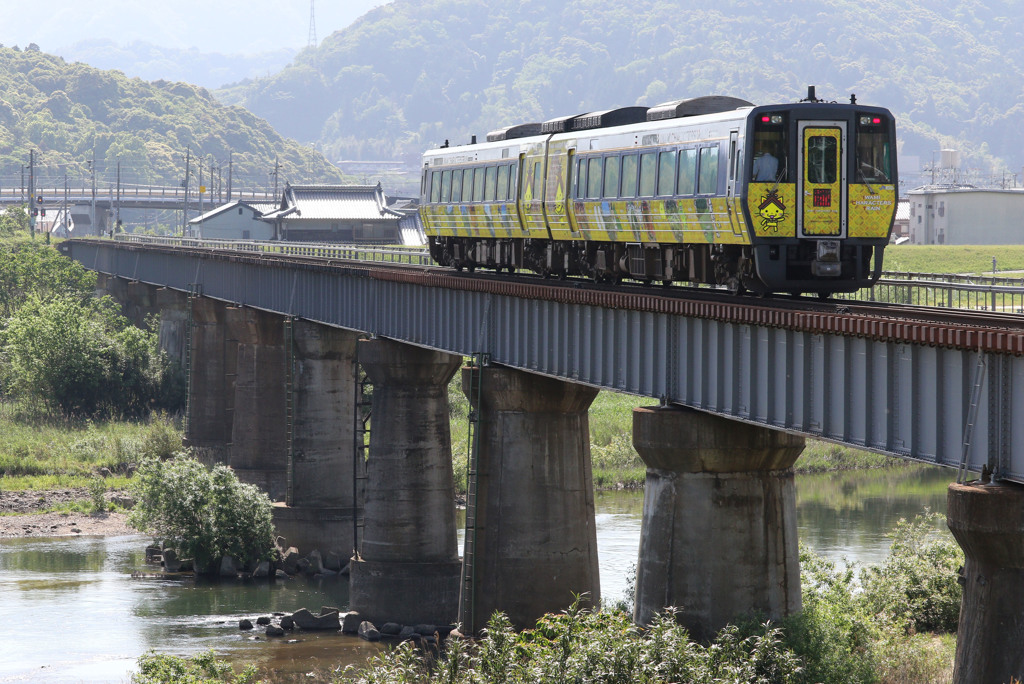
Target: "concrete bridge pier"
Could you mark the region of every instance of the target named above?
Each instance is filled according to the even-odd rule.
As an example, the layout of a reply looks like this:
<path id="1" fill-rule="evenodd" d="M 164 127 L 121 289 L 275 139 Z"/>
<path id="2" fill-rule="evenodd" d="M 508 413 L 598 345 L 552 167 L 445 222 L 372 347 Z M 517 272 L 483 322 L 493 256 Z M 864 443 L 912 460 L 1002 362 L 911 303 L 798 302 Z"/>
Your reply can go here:
<path id="1" fill-rule="evenodd" d="M 657 613 L 670 606 L 678 608 L 677 618 L 697 640 L 712 640 L 718 631 L 736 617 L 757 614 L 776 619 L 800 611 L 801 603 L 793 471 L 792 466 L 804 447 L 804 437 L 735 421 L 687 408 L 635 408 L 633 443 L 647 467 L 639 557 L 637 568 L 635 622 L 648 625 Z"/>
<path id="2" fill-rule="evenodd" d="M 977 682 L 1008 682 L 1024 679 L 1024 534 L 1024 486 L 1012 483 L 959 485 L 954 483 L 949 486 L 947 500 L 947 524 L 966 556 L 962 573 L 963 595 L 959 620 L 953 684 L 971 684 Z"/>
<path id="3" fill-rule="evenodd" d="M 207 464 L 228 463 L 228 445 L 231 438 L 231 420 L 229 409 L 234 400 L 235 385 L 233 372 L 236 353 L 235 344 L 229 341 L 225 332 L 225 304 L 208 298 L 198 297 L 192 300 L 191 361 L 187 427 L 184 441 L 186 446 L 192 447 L 197 457 Z M 232 372 L 228 374 L 229 364 Z"/>
<path id="4" fill-rule="evenodd" d="M 546 612 L 558 612 L 572 605 L 575 594 L 586 594 L 584 605 L 600 605 L 600 590 L 589 435 L 588 410 L 598 391 L 593 388 L 504 367 L 463 368 L 463 389 L 479 414 L 475 557 L 466 565 L 460 601 L 460 615 L 465 617 L 471 609 L 473 630 L 483 629 L 494 610 L 502 610 L 518 629 L 532 627 Z M 481 374 L 479 405 L 473 386 L 476 373 Z"/>
<path id="5" fill-rule="evenodd" d="M 228 307 L 225 316 L 228 338 L 236 342 L 235 371 L 233 401 L 225 416 L 230 425 L 229 463 L 240 480 L 260 487 L 274 501 L 284 500 L 287 487 L 287 439 L 285 381 L 287 360 L 284 337 L 283 317 L 247 307 Z"/>
<path id="6" fill-rule="evenodd" d="M 364 509 L 365 523 L 357 554 L 352 558 L 350 580 L 350 607 L 373 621 L 392 621 L 404 624 L 441 624 L 454 622 L 457 615 L 460 565 L 457 548 L 447 389 L 447 384 L 461 364 L 461 357 L 381 339 L 359 341 L 357 358 L 373 384 L 371 428 Z"/>
<path id="7" fill-rule="evenodd" d="M 189 302 L 188 295 L 182 292 L 168 288 L 157 288 L 155 292 L 155 304 L 160 316 L 158 335 L 158 341 L 161 349 L 166 352 L 171 360 L 178 362 L 184 369 L 187 338 L 188 310 Z"/>
<path id="8" fill-rule="evenodd" d="M 355 387 L 356 349 L 359 333 L 302 321 L 294 322 L 295 377 L 293 393 L 294 421 L 287 501 L 274 504 L 274 525 L 288 542 L 301 550 L 337 551 L 347 557 L 353 549 L 354 541 L 353 525 L 360 494 L 353 489 L 354 477 L 362 478 L 365 473 L 365 462 L 355 460 Z"/>

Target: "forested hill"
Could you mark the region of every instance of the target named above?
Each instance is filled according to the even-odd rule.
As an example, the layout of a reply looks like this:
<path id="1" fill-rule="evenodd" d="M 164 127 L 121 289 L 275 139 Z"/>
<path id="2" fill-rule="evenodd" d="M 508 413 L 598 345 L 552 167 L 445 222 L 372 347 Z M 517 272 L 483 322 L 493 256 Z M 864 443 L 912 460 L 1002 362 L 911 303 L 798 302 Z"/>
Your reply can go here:
<path id="1" fill-rule="evenodd" d="M 968 163 L 1000 170 L 990 157 L 1002 157 L 1009 166 L 1019 170 L 1024 139 L 1024 3 L 1008 0 L 799 0 L 766 5 L 758 0 L 638 0 L 626 3 L 616 0 L 394 0 L 325 40 L 317 50 L 304 50 L 289 67 L 272 77 L 242 83 L 215 93 L 225 101 L 244 105 L 289 136 L 321 143 L 331 159 L 415 157 L 423 148 L 449 138 L 454 142 L 508 124 L 624 105 L 647 104 L 707 94 L 735 95 L 758 103 L 797 100 L 814 84 L 819 97 L 844 101 L 854 92 L 861 103 L 888 106 L 898 115 L 903 151 L 928 162 L 940 147 L 958 147 Z"/>
<path id="2" fill-rule="evenodd" d="M 124 182 L 177 184 L 184 175 L 184 159 L 187 151 L 207 165 L 214 163 L 225 166 L 231 153 L 236 187 L 256 182 L 265 187 L 277 158 L 281 165 L 279 180 L 339 182 L 342 175 L 317 152 L 277 133 L 268 123 L 242 108 L 220 104 L 206 89 L 182 83 L 130 79 L 118 71 L 102 71 L 80 63 L 68 64 L 61 58 L 32 49 L 0 48 L 0 174 L 6 183 L 28 164 L 30 150 L 35 150 L 39 175 L 58 178 L 66 171 L 73 182 L 87 173 L 88 164 L 95 157 L 98 172 L 110 176 L 120 160 Z"/>

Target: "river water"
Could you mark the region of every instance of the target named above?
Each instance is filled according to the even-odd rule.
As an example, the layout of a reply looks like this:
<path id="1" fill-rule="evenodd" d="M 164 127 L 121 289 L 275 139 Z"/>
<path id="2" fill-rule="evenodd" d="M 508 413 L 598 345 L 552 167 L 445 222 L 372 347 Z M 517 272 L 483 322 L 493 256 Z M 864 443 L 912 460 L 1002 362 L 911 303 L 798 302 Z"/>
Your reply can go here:
<path id="1" fill-rule="evenodd" d="M 295 580 L 269 585 L 265 583 L 223 584 L 153 578 L 132 578 L 132 571 L 150 572 L 144 561 L 144 536 L 106 538 L 0 539 L 0 682 L 127 682 L 139 656 L 148 651 L 189 655 L 209 648 L 241 667 L 250 662 L 282 672 L 305 672 L 317 666 L 325 668 L 362 661 L 381 647 L 337 634 L 296 633 L 285 639 L 268 640 L 256 632 L 240 632 L 237 620 L 306 607 L 316 613 L 321 606 L 347 607 L 347 582 L 329 579 L 317 581 Z M 918 467 L 797 476 L 797 515 L 800 541 L 816 553 L 841 562 L 872 564 L 884 560 L 888 547 L 887 535 L 900 517 L 911 518 L 927 509 L 945 513 L 947 484 L 956 476 L 953 470 Z M 595 503 L 602 595 L 607 602 L 624 597 L 637 556 L 642 510 L 642 492 L 598 492 Z"/>

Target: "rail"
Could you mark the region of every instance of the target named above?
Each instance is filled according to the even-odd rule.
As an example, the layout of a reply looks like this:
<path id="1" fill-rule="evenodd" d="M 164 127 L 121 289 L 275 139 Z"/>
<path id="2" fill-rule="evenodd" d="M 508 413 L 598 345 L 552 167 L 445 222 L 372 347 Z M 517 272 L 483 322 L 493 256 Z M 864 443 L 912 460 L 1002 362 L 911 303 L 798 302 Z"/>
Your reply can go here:
<path id="1" fill-rule="evenodd" d="M 834 295 L 833 299 L 890 303 L 960 309 L 999 311 L 1006 313 L 1024 313 L 1024 278 L 955 274 L 883 272 L 881 279 L 873 286 L 854 293 Z M 264 242 L 170 237 L 140 236 L 125 234 L 114 237 L 122 242 L 232 250 L 273 254 L 425 265 L 432 265 L 428 250 L 418 247 L 354 245 L 268 241 Z"/>

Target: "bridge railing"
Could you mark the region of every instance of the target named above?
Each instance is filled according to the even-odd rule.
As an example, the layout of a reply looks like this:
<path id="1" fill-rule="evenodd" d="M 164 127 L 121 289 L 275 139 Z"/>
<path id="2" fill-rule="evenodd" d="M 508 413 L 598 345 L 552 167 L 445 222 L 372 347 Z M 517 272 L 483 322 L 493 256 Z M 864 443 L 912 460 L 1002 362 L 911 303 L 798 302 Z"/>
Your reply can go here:
<path id="1" fill-rule="evenodd" d="M 148 244 L 158 244 L 179 247 L 193 247 L 272 254 L 380 262 L 428 265 L 432 263 L 428 251 L 420 247 L 407 247 L 399 245 L 380 246 L 376 245 L 350 245 L 327 243 L 207 239 L 173 237 L 139 236 L 126 234 L 115 235 L 115 241 Z"/>
<path id="2" fill-rule="evenodd" d="M 855 293 L 836 295 L 836 298 L 862 301 L 885 302 L 921 306 L 998 311 L 1010 313 L 1024 313 L 1024 279 L 1020 278 L 919 273 L 885 272 L 882 278 L 872 287 L 862 289 Z"/>
<path id="3" fill-rule="evenodd" d="M 1024 278 L 1019 277 L 897 272 L 888 270 L 874 286 L 862 289 L 855 293 L 834 295 L 835 299 L 894 303 L 911 305 L 1024 313 Z M 143 236 L 121 234 L 114 239 L 126 242 L 220 249 L 274 254 L 425 265 L 432 263 L 427 250 L 420 247 L 358 245 L 271 241 L 252 241 Z"/>

